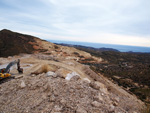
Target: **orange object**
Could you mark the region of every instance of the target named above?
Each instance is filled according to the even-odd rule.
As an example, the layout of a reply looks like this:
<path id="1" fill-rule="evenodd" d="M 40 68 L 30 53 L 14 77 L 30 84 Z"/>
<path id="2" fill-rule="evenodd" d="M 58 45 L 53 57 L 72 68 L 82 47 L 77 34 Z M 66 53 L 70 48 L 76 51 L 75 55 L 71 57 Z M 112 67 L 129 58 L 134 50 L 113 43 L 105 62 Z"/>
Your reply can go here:
<path id="1" fill-rule="evenodd" d="M 8 77 L 12 75 L 8 73 L 0 73 L 0 79 L 3 79 Z"/>

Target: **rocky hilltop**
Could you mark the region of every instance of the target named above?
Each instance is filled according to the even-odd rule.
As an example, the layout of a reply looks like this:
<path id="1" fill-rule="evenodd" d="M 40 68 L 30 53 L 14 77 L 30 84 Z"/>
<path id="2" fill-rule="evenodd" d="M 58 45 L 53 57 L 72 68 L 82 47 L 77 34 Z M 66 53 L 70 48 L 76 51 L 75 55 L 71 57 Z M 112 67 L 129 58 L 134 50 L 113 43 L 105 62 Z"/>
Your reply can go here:
<path id="1" fill-rule="evenodd" d="M 50 112 L 51 113 L 113 113 L 140 113 L 142 108 L 144 107 L 144 104 L 133 95 L 130 94 L 123 89 L 117 85 L 113 83 L 99 73 L 96 73 L 91 70 L 89 66 L 81 64 L 80 62 L 84 61 L 100 63 L 104 60 L 99 57 L 94 57 L 90 54 L 76 49 L 72 47 L 67 47 L 54 44 L 40 39 L 35 37 L 34 38 L 28 35 L 24 35 L 5 30 L 0 32 L 0 39 L 8 46 L 1 46 L 1 50 L 6 50 L 5 54 L 1 54 L 2 57 L 0 59 L 1 68 L 6 66 L 10 62 L 19 59 L 21 60 L 21 66 L 24 70 L 24 74 L 17 74 L 16 67 L 12 67 L 10 71 L 12 77 L 0 81 L 0 112 L 15 112 L 44 113 Z M 4 40 L 3 36 L 7 36 L 6 40 L 13 40 L 12 45 L 8 42 Z M 13 48 L 11 51 L 5 48 L 10 46 Z M 13 52 L 15 49 L 19 50 L 17 53 Z M 15 48 L 16 43 L 21 45 Z M 33 48 L 31 50 L 28 51 L 29 48 Z M 13 39 L 9 39 L 13 36 Z M 29 44 L 25 46 L 24 44 Z M 24 43 L 21 41 L 25 41 Z"/>
<path id="2" fill-rule="evenodd" d="M 76 51 L 81 53 L 81 55 L 87 56 L 91 56 L 91 55 L 85 52 L 82 52 L 82 54 L 79 50 L 72 48 L 65 47 L 56 45 L 56 44 L 51 43 L 44 40 L 42 40 L 36 37 L 28 35 L 15 32 L 5 29 L 4 29 L 0 31 L 0 57 L 6 57 L 16 55 L 23 53 L 31 54 L 36 53 L 40 53 L 49 54 L 56 54 L 58 55 L 63 54 L 63 56 L 70 54 L 74 54 L 75 56 L 75 53 L 72 53 Z M 62 50 L 63 48 L 63 52 Z"/>

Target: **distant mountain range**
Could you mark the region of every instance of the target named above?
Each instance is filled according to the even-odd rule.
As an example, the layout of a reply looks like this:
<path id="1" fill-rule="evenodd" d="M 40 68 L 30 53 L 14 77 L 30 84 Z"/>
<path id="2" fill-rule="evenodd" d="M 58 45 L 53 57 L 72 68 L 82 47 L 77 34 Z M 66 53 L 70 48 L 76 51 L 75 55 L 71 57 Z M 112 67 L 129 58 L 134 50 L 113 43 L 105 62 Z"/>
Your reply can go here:
<path id="1" fill-rule="evenodd" d="M 85 46 L 79 45 L 66 44 L 62 43 L 58 44 L 60 43 L 54 43 L 58 45 L 59 45 L 72 47 L 79 48 L 92 49 L 90 50 L 102 51 L 100 52 L 105 51 L 110 51 L 121 52 L 119 50 L 111 48 L 103 48 L 105 47 L 101 48 L 97 48 Z"/>
<path id="2" fill-rule="evenodd" d="M 108 50 L 107 49 L 111 51 L 112 47 L 116 52 L 116 50 L 122 52 L 127 52 L 132 53 L 130 52 L 143 53 L 150 53 L 150 47 L 145 47 L 135 46 L 123 45 L 111 44 L 97 43 L 89 42 L 71 41 L 67 40 L 69 41 L 65 40 L 66 41 L 60 40 L 47 40 L 53 43 L 62 44 L 68 44 L 69 46 L 72 45 L 78 45 L 88 47 L 97 48 L 101 48 L 99 49 L 106 51 L 104 50 Z"/>

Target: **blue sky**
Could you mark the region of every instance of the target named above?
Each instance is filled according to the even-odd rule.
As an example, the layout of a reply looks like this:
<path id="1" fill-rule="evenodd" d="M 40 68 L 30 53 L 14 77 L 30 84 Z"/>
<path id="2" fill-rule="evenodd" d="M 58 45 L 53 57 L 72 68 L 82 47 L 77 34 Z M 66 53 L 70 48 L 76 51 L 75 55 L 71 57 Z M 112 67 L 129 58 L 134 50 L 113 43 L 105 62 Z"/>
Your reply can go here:
<path id="1" fill-rule="evenodd" d="M 111 44 L 131 45 L 136 46 L 145 46 L 150 47 L 150 0 L 0 0 L 0 29 L 9 29 L 15 31 L 32 35 L 48 40 L 63 40 L 74 41 L 91 42 Z"/>

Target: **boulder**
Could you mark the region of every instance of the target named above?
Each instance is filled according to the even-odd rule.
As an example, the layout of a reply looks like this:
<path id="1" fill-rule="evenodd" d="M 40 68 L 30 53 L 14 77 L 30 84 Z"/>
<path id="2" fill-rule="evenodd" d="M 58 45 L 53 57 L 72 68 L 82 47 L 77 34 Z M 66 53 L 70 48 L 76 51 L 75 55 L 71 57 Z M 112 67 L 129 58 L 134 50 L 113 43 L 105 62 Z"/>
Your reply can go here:
<path id="1" fill-rule="evenodd" d="M 91 87 L 97 90 L 99 90 L 104 93 L 107 94 L 108 94 L 108 91 L 104 84 L 101 83 L 96 81 L 97 82 L 91 82 L 90 85 Z"/>
<path id="2" fill-rule="evenodd" d="M 100 107 L 101 105 L 102 104 L 97 101 L 94 101 L 90 104 L 94 107 Z"/>
<path id="3" fill-rule="evenodd" d="M 76 113 L 87 113 L 87 111 L 81 107 L 78 107 L 76 111 Z"/>
<path id="4" fill-rule="evenodd" d="M 54 72 L 50 71 L 49 70 L 46 74 L 47 77 L 54 76 L 56 75 Z"/>
<path id="5" fill-rule="evenodd" d="M 78 73 L 74 72 L 70 73 L 69 72 L 65 78 L 66 80 L 70 80 L 72 77 L 76 76 L 80 76 Z"/>
<path id="6" fill-rule="evenodd" d="M 62 109 L 62 106 L 56 105 L 55 105 L 51 113 L 61 113 Z"/>
<path id="7" fill-rule="evenodd" d="M 20 87 L 23 88 L 27 87 L 26 86 L 25 82 L 23 81 L 21 81 Z"/>

